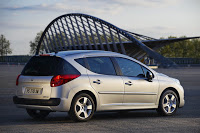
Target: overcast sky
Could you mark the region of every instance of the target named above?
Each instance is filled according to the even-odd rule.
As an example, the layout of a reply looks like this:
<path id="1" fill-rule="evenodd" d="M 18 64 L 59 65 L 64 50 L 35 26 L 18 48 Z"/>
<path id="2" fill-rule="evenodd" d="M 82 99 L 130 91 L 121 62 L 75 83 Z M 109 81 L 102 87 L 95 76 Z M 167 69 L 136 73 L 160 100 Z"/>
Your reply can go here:
<path id="1" fill-rule="evenodd" d="M 13 55 L 21 55 L 28 54 L 30 49 L 29 42 L 35 38 L 37 32 L 44 30 L 47 25 L 55 18 L 61 15 L 69 13 L 83 13 L 98 17 L 107 21 L 123 29 L 131 31 L 137 33 L 149 36 L 154 38 L 167 37 L 171 35 L 179 37 L 180 36 L 200 36 L 200 0 L 0 0 L 0 34 L 5 35 L 7 39 L 11 41 L 11 47 L 13 51 Z"/>

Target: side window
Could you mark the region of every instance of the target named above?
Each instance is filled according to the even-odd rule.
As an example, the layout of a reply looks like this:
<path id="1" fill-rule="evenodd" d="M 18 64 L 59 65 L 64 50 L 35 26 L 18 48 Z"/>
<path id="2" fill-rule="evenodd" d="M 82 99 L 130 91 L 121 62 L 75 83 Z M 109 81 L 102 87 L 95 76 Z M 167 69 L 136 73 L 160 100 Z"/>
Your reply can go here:
<path id="1" fill-rule="evenodd" d="M 99 74 L 112 75 L 116 75 L 116 73 L 112 62 L 110 58 L 108 57 L 88 57 L 87 60 L 91 71 Z"/>
<path id="2" fill-rule="evenodd" d="M 133 61 L 127 59 L 121 58 L 115 58 L 121 70 L 123 75 L 126 76 L 142 77 L 144 77 L 144 74 L 142 69 L 140 65 L 137 63 Z"/>
<path id="3" fill-rule="evenodd" d="M 84 63 L 84 58 L 78 58 L 80 59 L 75 59 L 75 61 L 79 63 L 81 65 L 86 68 L 85 61 Z"/>

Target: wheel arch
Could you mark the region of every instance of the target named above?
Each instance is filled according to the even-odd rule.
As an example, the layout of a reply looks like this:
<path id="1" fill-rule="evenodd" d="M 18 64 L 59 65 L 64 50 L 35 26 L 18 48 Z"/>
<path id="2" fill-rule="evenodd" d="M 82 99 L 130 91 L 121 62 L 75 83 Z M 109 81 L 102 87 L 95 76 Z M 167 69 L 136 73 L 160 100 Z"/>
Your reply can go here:
<path id="1" fill-rule="evenodd" d="M 85 93 L 91 96 L 94 101 L 95 107 L 95 112 L 97 108 L 97 99 L 95 95 L 96 94 L 92 94 L 94 93 L 88 90 L 82 90 L 78 92 L 73 96 L 72 101 L 74 100 L 76 96 L 77 96 L 82 93 Z M 71 101 L 70 109 L 72 105 L 72 102 Z"/>
<path id="2" fill-rule="evenodd" d="M 164 89 L 159 98 L 159 102 L 160 100 L 160 99 L 163 94 L 164 93 L 169 90 L 174 91 L 176 94 L 177 95 L 179 104 L 180 104 L 180 96 L 178 91 L 173 87 L 169 87 L 165 89 Z"/>

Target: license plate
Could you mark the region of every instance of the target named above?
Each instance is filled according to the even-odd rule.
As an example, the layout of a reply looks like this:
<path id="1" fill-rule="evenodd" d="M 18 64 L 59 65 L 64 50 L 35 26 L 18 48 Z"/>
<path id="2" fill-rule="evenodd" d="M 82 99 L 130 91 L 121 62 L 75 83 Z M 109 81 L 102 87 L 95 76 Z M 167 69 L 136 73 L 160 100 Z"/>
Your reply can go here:
<path id="1" fill-rule="evenodd" d="M 26 94 L 41 94 L 41 90 L 43 89 L 40 88 L 26 88 L 25 93 Z"/>

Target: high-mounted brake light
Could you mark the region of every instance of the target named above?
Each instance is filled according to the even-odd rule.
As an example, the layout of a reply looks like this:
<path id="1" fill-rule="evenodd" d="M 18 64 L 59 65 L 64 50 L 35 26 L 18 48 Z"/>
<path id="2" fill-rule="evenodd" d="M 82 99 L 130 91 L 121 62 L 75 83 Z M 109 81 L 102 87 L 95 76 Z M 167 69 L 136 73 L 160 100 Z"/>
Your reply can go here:
<path id="1" fill-rule="evenodd" d="M 16 86 L 18 86 L 19 82 L 20 73 L 17 77 L 16 82 Z"/>
<path id="2" fill-rule="evenodd" d="M 70 74 L 68 75 L 57 75 L 52 78 L 50 83 L 51 87 L 54 87 L 62 85 L 74 79 L 79 77 L 81 75 L 74 74 Z"/>
<path id="3" fill-rule="evenodd" d="M 42 54 L 39 56 L 51 56 L 48 54 Z"/>

